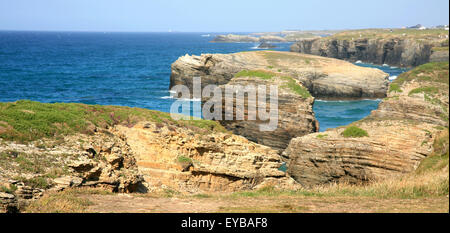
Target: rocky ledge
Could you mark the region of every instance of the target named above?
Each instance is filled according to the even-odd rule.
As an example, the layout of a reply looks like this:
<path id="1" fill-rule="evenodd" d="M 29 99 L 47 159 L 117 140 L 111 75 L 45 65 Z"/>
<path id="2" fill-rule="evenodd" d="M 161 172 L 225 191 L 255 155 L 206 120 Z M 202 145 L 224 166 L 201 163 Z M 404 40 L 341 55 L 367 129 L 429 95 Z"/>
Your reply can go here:
<path id="1" fill-rule="evenodd" d="M 401 75 L 390 86 L 388 97 L 384 99 L 377 110 L 373 111 L 370 116 L 347 127 L 342 127 L 293 139 L 284 153 L 288 160 L 288 173 L 297 181 L 303 185 L 308 186 L 337 182 L 363 183 L 409 172 L 414 171 L 423 159 L 435 152 L 435 145 L 441 143 L 442 139 L 448 138 L 449 94 L 449 72 L 448 62 L 441 63 L 429 63 Z"/>
<path id="2" fill-rule="evenodd" d="M 448 31 L 442 30 L 427 30 L 421 31 L 410 29 L 408 30 L 362 30 L 350 31 L 338 33 L 330 37 L 301 40 L 291 46 L 291 51 L 296 52 L 334 58 L 342 59 L 354 62 L 361 61 L 368 63 L 380 64 L 388 64 L 392 66 L 413 67 L 430 62 L 449 61 L 448 46 Z"/>
<path id="3" fill-rule="evenodd" d="M 276 132 L 260 132 L 258 128 L 260 121 L 220 121 L 226 128 L 236 134 L 241 135 L 252 141 L 269 146 L 280 151 L 284 150 L 292 138 L 319 131 L 319 126 L 311 109 L 315 98 L 340 99 L 380 98 L 386 97 L 388 85 L 388 74 L 377 69 L 365 68 L 340 60 L 287 52 L 263 51 L 256 52 L 244 52 L 232 54 L 206 54 L 199 56 L 182 56 L 172 66 L 171 82 L 169 86 L 185 85 L 192 90 L 193 86 L 193 77 L 200 77 L 204 87 L 210 84 L 219 85 L 223 88 L 227 84 L 231 85 L 256 86 L 262 84 L 279 86 L 279 123 Z"/>

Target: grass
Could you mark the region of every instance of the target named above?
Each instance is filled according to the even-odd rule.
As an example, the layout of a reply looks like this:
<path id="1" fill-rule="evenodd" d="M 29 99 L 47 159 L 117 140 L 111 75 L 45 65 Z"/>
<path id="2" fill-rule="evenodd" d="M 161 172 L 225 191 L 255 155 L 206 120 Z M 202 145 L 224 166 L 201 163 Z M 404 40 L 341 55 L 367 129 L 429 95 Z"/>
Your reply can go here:
<path id="1" fill-rule="evenodd" d="M 227 132 L 224 128 L 214 121 L 195 120 L 187 121 L 175 121 L 171 118 L 169 113 L 165 113 L 151 110 L 117 106 L 109 106 L 89 105 L 73 103 L 57 103 L 51 104 L 25 100 L 15 102 L 9 103 L 0 103 L 0 137 L 6 140 L 15 141 L 23 143 L 32 141 L 43 138 L 56 138 L 77 133 L 92 134 L 96 126 L 97 127 L 103 128 L 120 124 L 131 127 L 138 122 L 143 120 L 161 123 L 171 124 L 183 127 L 193 127 L 210 131 L 216 131 Z"/>
<path id="2" fill-rule="evenodd" d="M 352 126 L 348 127 L 342 132 L 342 136 L 346 138 L 352 138 L 367 137 L 369 136 L 367 132 L 367 131 L 364 130 L 356 126 Z"/>
<path id="3" fill-rule="evenodd" d="M 328 135 L 326 134 L 320 134 L 315 137 L 319 139 L 324 139 L 328 137 Z"/>
<path id="4" fill-rule="evenodd" d="M 7 193 L 12 194 L 17 190 L 17 186 L 13 184 L 10 184 L 12 185 L 8 185 L 10 186 L 8 187 L 1 185 L 0 188 L 0 192 L 4 192 Z"/>
<path id="5" fill-rule="evenodd" d="M 411 90 L 408 95 L 410 96 L 415 94 L 422 93 L 433 94 L 437 94 L 439 92 L 439 88 L 432 86 L 428 87 L 422 87 Z"/>
<path id="6" fill-rule="evenodd" d="M 192 163 L 192 159 L 184 156 L 179 156 L 177 159 L 179 163 Z"/>
<path id="7" fill-rule="evenodd" d="M 308 98 L 312 97 L 312 96 L 306 88 L 299 84 L 297 82 L 294 78 L 287 76 L 281 77 L 288 82 L 281 88 L 285 88 L 289 89 L 299 95 L 303 98 Z"/>
<path id="8" fill-rule="evenodd" d="M 403 92 L 400 87 L 399 84 L 395 83 L 393 83 L 390 85 L 389 92 L 395 92 L 399 93 Z"/>
<path id="9" fill-rule="evenodd" d="M 308 98 L 312 97 L 308 90 L 300 84 L 299 85 L 295 79 L 289 76 L 284 76 L 280 78 L 288 82 L 287 83 L 280 87 L 288 89 L 299 95 L 303 98 Z M 257 77 L 264 80 L 270 80 L 278 75 L 275 75 L 277 74 L 271 72 L 258 70 L 243 70 L 235 75 L 235 77 Z"/>
<path id="10" fill-rule="evenodd" d="M 419 40 L 440 39 L 440 36 L 444 36 L 449 34 L 448 31 L 441 29 L 415 30 L 417 29 L 393 29 L 392 32 L 388 29 L 363 29 L 359 30 L 351 30 L 338 33 L 326 38 L 327 39 L 351 40 L 354 39 L 377 39 L 402 38 L 407 38 Z"/>
<path id="11" fill-rule="evenodd" d="M 403 83 L 408 82 L 414 80 L 418 82 L 433 82 L 440 83 L 449 84 L 449 62 L 436 62 L 432 63 L 428 63 L 417 67 L 413 69 L 398 76 L 398 78 L 393 81 L 391 85 L 397 85 L 400 87 Z"/>
<path id="12" fill-rule="evenodd" d="M 79 197 L 79 192 L 75 190 L 71 189 L 67 189 L 63 191 L 55 193 L 50 193 L 46 194 L 41 198 L 33 202 L 25 208 L 25 213 L 85 213 L 88 207 L 94 203 L 85 198 Z"/>
<path id="13" fill-rule="evenodd" d="M 276 76 L 274 73 L 260 70 L 243 70 L 236 74 L 234 77 L 256 77 L 260 78 L 264 80 L 269 80 Z"/>
<path id="14" fill-rule="evenodd" d="M 67 157 L 70 155 L 61 154 L 56 156 L 49 154 L 30 154 L 22 153 L 14 151 L 4 151 L 0 153 L 0 169 L 6 171 L 11 172 L 15 174 L 21 174 L 21 176 L 14 177 L 16 180 L 20 180 L 29 185 L 38 188 L 46 188 L 50 186 L 47 182 L 47 178 L 54 178 L 69 174 L 68 169 L 61 158 Z M 29 174 L 35 176 L 35 178 L 27 179 L 22 176 L 24 174 Z"/>

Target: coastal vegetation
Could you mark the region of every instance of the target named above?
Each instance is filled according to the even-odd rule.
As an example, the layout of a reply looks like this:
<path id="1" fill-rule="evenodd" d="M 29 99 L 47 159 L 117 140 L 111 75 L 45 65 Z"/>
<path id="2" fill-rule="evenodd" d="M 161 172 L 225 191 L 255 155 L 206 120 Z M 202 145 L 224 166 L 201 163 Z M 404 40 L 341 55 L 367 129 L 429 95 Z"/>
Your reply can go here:
<path id="1" fill-rule="evenodd" d="M 274 73 L 272 72 L 261 70 L 244 70 L 239 72 L 233 77 L 237 78 L 242 77 L 254 77 L 259 78 L 263 80 L 270 80 L 274 78 L 275 77 L 279 77 L 281 76 L 281 80 L 282 80 L 286 83 L 280 86 L 283 88 L 290 90 L 303 98 L 308 98 L 312 97 L 312 96 L 307 89 L 300 84 L 293 78 L 289 76 L 282 76 L 279 74 Z"/>
<path id="2" fill-rule="evenodd" d="M 276 74 L 271 72 L 260 70 L 243 70 L 236 74 L 234 77 L 238 78 L 241 77 L 255 77 L 260 78 L 264 80 L 269 80 L 274 77 L 276 76 Z"/>
<path id="3" fill-rule="evenodd" d="M 349 126 L 342 132 L 342 136 L 346 137 L 347 138 L 354 138 L 363 137 L 367 137 L 369 136 L 367 132 L 367 131 L 364 130 L 356 126 Z"/>
<path id="4" fill-rule="evenodd" d="M 281 78 L 287 81 L 287 83 L 281 87 L 286 88 L 287 88 L 294 92 L 303 98 L 308 98 L 312 97 L 312 96 L 306 88 L 298 83 L 295 79 L 289 76 L 284 76 Z"/>
<path id="5" fill-rule="evenodd" d="M 337 33 L 329 37 L 325 37 L 328 39 L 332 39 L 349 40 L 361 38 L 370 39 L 385 39 L 395 37 L 405 37 L 409 38 L 418 39 L 443 38 L 450 33 L 443 29 L 429 29 L 425 30 L 407 29 L 362 29 L 360 30 L 350 30 Z"/>
<path id="6" fill-rule="evenodd" d="M 449 62 L 432 62 L 434 63 L 429 63 L 419 66 L 408 72 L 403 73 L 396 79 L 392 82 L 391 87 L 394 85 L 398 86 L 403 84 L 405 82 L 414 80 L 421 83 L 428 82 L 432 82 L 449 84 L 449 77 L 448 79 L 449 71 Z"/>
<path id="7" fill-rule="evenodd" d="M 125 125 L 130 127 L 140 121 L 148 121 L 160 123 L 167 123 L 182 127 L 192 127 L 201 130 L 227 132 L 218 122 L 197 119 L 181 121 L 174 121 L 168 113 L 144 109 L 116 106 L 111 106 L 89 105 L 74 103 L 42 103 L 26 100 L 21 100 L 10 103 L 0 103 L 0 138 L 24 143 L 36 140 L 42 138 L 60 137 L 77 133 L 88 134 L 94 133 L 96 127 L 102 128 L 109 127 L 116 125 Z"/>

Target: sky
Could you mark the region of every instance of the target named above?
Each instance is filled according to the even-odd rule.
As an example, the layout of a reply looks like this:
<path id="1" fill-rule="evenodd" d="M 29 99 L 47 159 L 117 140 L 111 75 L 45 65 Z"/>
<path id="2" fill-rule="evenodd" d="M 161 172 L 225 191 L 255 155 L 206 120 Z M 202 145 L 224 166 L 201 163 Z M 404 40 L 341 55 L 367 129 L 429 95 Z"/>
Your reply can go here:
<path id="1" fill-rule="evenodd" d="M 272 32 L 290 29 L 306 30 L 352 29 L 369 28 L 396 28 L 421 24 L 425 26 L 432 26 L 449 23 L 449 0 L 375 0 L 371 1 L 361 0 L 264 0 L 255 1 L 251 0 L 0 0 L 0 30 L 32 30 L 55 31 L 113 31 L 136 32 L 165 32 L 169 31 L 192 32 Z"/>

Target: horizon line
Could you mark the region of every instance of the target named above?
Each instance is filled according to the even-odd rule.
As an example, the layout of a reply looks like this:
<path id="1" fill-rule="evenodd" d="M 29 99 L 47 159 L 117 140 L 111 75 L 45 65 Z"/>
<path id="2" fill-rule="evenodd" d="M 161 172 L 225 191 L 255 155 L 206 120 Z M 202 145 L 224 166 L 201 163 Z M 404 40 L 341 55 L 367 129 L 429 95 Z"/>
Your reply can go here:
<path id="1" fill-rule="evenodd" d="M 284 31 L 293 31 L 304 32 L 319 31 L 317 32 L 324 31 L 339 31 L 354 30 L 377 29 L 406 29 L 401 27 L 370 27 L 368 28 L 357 28 L 335 29 L 286 29 L 279 31 L 180 31 L 176 30 L 156 31 L 138 31 L 116 30 L 87 30 L 57 29 L 9 29 L 0 29 L 3 33 L 5 31 L 18 32 L 81 32 L 90 33 L 88 32 L 95 33 L 280 33 Z"/>

